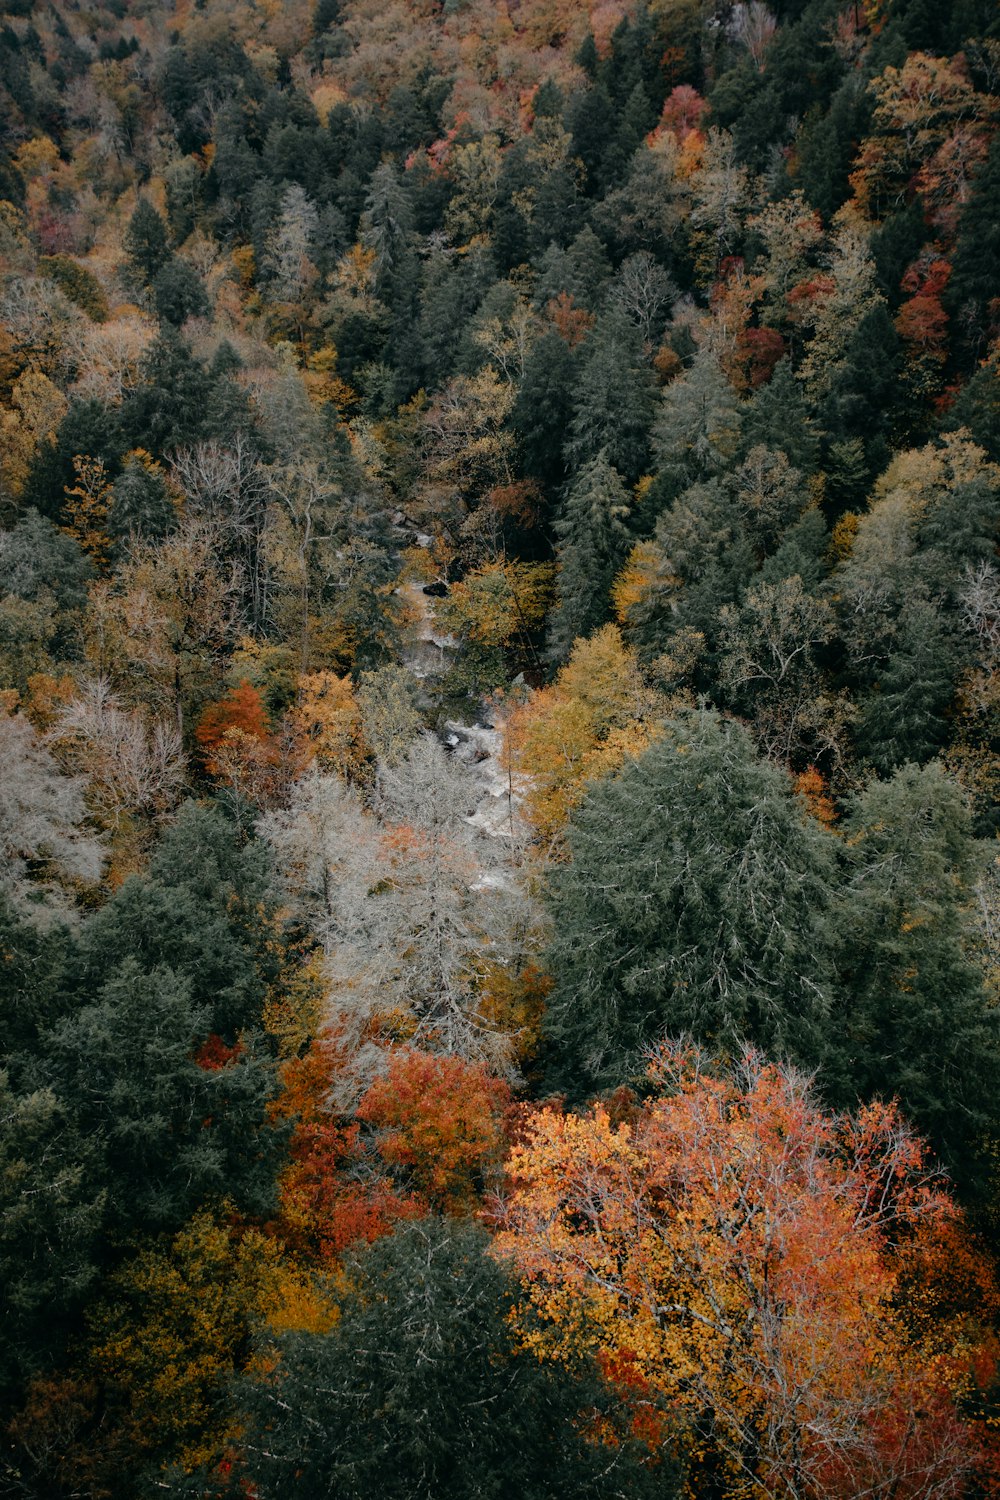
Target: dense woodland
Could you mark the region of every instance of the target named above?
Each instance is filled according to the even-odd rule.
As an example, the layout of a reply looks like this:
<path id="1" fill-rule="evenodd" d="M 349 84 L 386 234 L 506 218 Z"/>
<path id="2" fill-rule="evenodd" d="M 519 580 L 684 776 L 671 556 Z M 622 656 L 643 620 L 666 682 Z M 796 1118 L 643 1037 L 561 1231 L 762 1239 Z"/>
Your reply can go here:
<path id="1" fill-rule="evenodd" d="M 0 1494 L 49 1500 L 450 1500 L 954 1500 L 1000 1493 L 1000 562 L 1000 18 L 988 0 L 158 0 L 4 0 L 0 21 L 0 613 Z"/>

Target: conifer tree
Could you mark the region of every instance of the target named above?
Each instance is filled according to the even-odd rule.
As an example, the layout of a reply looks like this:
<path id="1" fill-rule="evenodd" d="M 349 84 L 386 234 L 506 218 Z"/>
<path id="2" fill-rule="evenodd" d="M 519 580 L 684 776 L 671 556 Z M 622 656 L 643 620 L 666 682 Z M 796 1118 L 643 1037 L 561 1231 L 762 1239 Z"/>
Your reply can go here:
<path id="1" fill-rule="evenodd" d="M 692 1034 L 719 1050 L 748 1038 L 771 1054 L 814 1064 L 821 1058 L 830 994 L 835 843 L 801 807 L 785 774 L 758 758 L 745 731 L 704 709 L 667 722 L 664 735 L 613 779 L 596 783 L 571 820 L 568 864 L 556 870 L 549 884 L 553 937 L 548 959 L 555 982 L 548 1013 L 549 1078 L 577 1096 L 637 1073 L 642 1051 L 664 1035 Z"/>
<path id="2" fill-rule="evenodd" d="M 605 449 L 582 468 L 570 487 L 557 525 L 559 570 L 557 586 L 558 601 L 550 624 L 549 655 L 554 662 L 565 661 L 576 638 L 589 634 L 610 617 L 610 586 L 626 554 L 629 538 L 625 522 L 628 512 L 628 496 L 620 476 L 611 463 Z"/>
<path id="3" fill-rule="evenodd" d="M 124 247 L 135 275 L 141 284 L 150 285 L 170 257 L 167 228 L 160 214 L 148 199 L 142 198 L 131 217 L 125 234 Z"/>

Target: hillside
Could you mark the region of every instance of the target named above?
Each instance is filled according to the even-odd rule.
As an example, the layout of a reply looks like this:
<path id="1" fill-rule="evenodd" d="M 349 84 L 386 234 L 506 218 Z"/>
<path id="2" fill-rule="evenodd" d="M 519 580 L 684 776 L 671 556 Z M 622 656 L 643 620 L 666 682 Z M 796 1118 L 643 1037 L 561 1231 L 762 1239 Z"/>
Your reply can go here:
<path id="1" fill-rule="evenodd" d="M 52 1500 L 254 1496 L 259 1500 L 670 1500 L 978 1500 L 1000 1487 L 1000 1178 L 1000 21 L 990 0 L 605 0 L 6 1 L 0 11 L 0 1209 L 0 1494 Z"/>

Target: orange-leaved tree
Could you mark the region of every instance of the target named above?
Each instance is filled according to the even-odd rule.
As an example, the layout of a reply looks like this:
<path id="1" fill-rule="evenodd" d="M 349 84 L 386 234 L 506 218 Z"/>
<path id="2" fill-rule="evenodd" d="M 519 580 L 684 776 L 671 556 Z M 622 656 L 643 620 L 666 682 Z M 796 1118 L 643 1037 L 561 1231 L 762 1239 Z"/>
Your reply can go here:
<path id="1" fill-rule="evenodd" d="M 508 1086 L 491 1075 L 481 1063 L 468 1062 L 458 1056 L 438 1055 L 403 1047 L 392 1054 L 387 1072 L 373 1080 L 357 1109 L 357 1118 L 376 1128 L 379 1155 L 390 1166 L 404 1169 L 422 1200 L 434 1211 L 467 1212 L 476 1206 L 477 1193 L 490 1169 L 499 1167 L 504 1147 L 504 1114 L 510 1098 Z"/>
<path id="2" fill-rule="evenodd" d="M 265 806 L 280 786 L 281 746 L 270 733 L 267 712 L 261 693 L 245 679 L 222 698 L 206 707 L 195 729 L 195 736 L 202 750 L 206 769 L 215 781 L 230 788 L 239 807 L 244 801 L 255 806 Z"/>
<path id="3" fill-rule="evenodd" d="M 638 1402 L 647 1432 L 657 1408 L 685 1420 L 693 1488 L 711 1468 L 729 1496 L 813 1500 L 887 1495 L 914 1500 L 959 1495 L 977 1463 L 977 1434 L 957 1413 L 955 1369 L 909 1330 L 895 1300 L 900 1282 L 899 1244 L 953 1222 L 957 1213 L 927 1165 L 925 1149 L 891 1105 L 871 1104 L 853 1119 L 830 1116 L 818 1105 L 807 1079 L 748 1050 L 736 1065 L 710 1072 L 698 1052 L 667 1043 L 650 1060 L 650 1100 L 617 1125 L 600 1104 L 576 1116 L 542 1108 L 509 1160 L 510 1193 L 501 1211 L 498 1252 L 513 1257 L 524 1281 L 523 1336 L 542 1356 L 567 1361 L 590 1349 Z"/>
<path id="4" fill-rule="evenodd" d="M 207 768 L 211 771 L 213 762 L 227 734 L 235 731 L 262 742 L 268 738 L 269 727 L 266 709 L 260 691 L 244 680 L 205 709 L 195 730 L 196 737 L 205 756 Z"/>
<path id="5" fill-rule="evenodd" d="M 282 1091 L 271 1106 L 272 1119 L 292 1124 L 288 1163 L 280 1177 L 277 1227 L 283 1239 L 311 1259 L 322 1262 L 338 1257 L 347 1247 L 359 1241 L 370 1242 L 391 1231 L 393 1223 L 422 1211 L 414 1196 L 398 1192 L 381 1163 L 366 1161 L 360 1125 L 337 1111 L 329 1101 L 336 1074 L 342 1063 L 342 1051 L 331 1036 L 314 1039 L 304 1054 L 287 1060 L 282 1069 Z"/>

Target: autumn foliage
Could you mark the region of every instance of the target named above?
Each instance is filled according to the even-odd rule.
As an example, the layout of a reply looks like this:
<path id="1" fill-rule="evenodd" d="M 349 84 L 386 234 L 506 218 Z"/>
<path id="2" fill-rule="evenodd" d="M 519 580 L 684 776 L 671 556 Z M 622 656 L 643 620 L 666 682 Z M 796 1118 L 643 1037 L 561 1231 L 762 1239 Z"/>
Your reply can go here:
<path id="1" fill-rule="evenodd" d="M 504 1144 L 504 1110 L 509 1101 L 509 1089 L 480 1065 L 467 1063 L 457 1057 L 443 1057 L 404 1048 L 391 1056 L 387 1072 L 372 1083 L 358 1107 L 357 1118 L 375 1129 L 378 1154 L 391 1167 L 403 1169 L 427 1207 L 442 1212 L 463 1212 L 474 1206 L 485 1175 L 499 1166 Z"/>
<path id="2" fill-rule="evenodd" d="M 958 1496 L 978 1460 L 975 1436 L 959 1415 L 965 1329 L 953 1323 L 946 1357 L 914 1340 L 899 1299 L 916 1236 L 924 1246 L 955 1235 L 956 1213 L 922 1146 L 891 1105 L 873 1104 L 851 1118 L 824 1113 L 805 1079 L 749 1053 L 727 1070 L 709 1070 L 695 1051 L 663 1045 L 649 1062 L 650 1099 L 617 1126 L 601 1105 L 575 1116 L 544 1108 L 509 1160 L 510 1188 L 501 1212 L 498 1251 L 515 1256 L 525 1284 L 524 1338 L 548 1358 L 570 1360 L 584 1347 L 594 1348 L 636 1402 L 663 1412 L 664 1432 L 683 1417 L 693 1483 L 706 1465 L 722 1465 L 728 1495 L 851 1497 L 890 1487 L 904 1496 Z"/>

